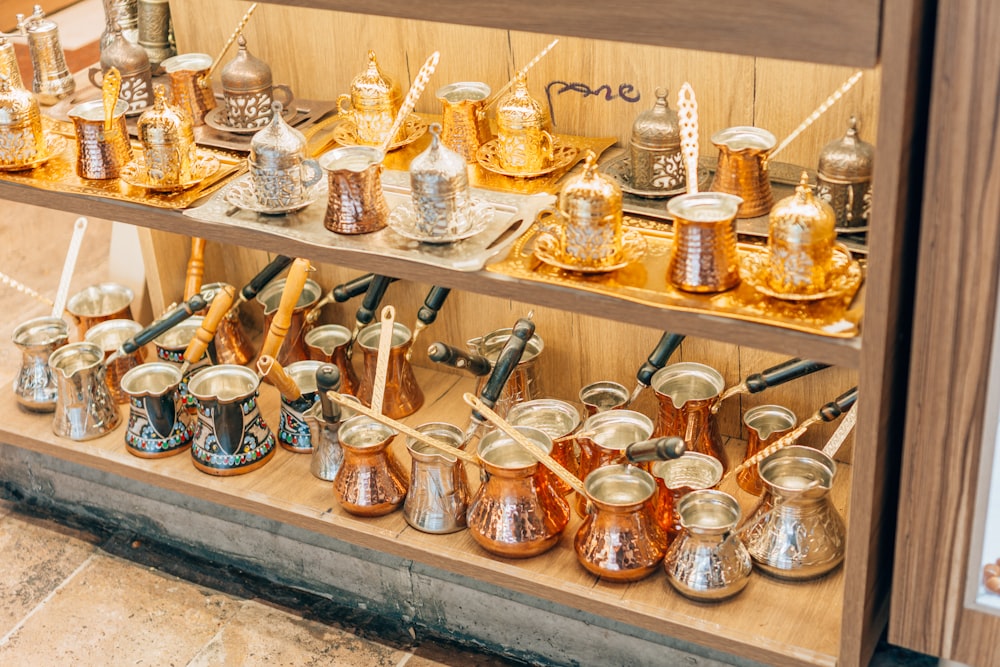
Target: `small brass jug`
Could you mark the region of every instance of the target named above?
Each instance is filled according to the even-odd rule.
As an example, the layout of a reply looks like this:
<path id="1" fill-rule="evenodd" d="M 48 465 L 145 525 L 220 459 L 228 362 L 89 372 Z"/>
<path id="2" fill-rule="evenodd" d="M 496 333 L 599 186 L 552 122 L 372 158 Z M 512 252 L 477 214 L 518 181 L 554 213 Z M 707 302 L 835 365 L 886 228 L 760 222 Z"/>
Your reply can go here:
<path id="1" fill-rule="evenodd" d="M 795 427 L 797 419 L 792 410 L 776 405 L 761 405 L 746 411 L 743 417 L 743 423 L 748 432 L 746 453 L 744 459 L 749 459 Z M 741 469 L 737 476 L 737 482 L 744 491 L 759 496 L 764 492 L 765 487 L 757 471 L 757 465 Z"/>
<path id="2" fill-rule="evenodd" d="M 727 463 L 716 416 L 711 410 L 725 387 L 723 376 L 716 370 L 703 364 L 691 362 L 683 362 L 668 365 L 656 372 L 651 379 L 650 384 L 660 405 L 653 434 L 655 437 L 668 436 L 683 437 L 688 451 L 705 454 L 716 458 L 725 468 Z"/>
<path id="3" fill-rule="evenodd" d="M 547 434 L 552 441 L 551 457 L 576 476 L 579 466 L 579 458 L 576 451 L 574 434 L 578 431 L 582 420 L 577 409 L 570 403 L 556 399 L 546 399 L 535 399 L 518 403 L 511 407 L 506 416 L 507 421 L 513 426 L 524 426 L 538 429 Z M 550 482 L 561 496 L 567 496 L 572 492 L 572 488 L 553 474 L 546 468 L 543 472 L 552 476 Z"/>
<path id="4" fill-rule="evenodd" d="M 737 196 L 716 192 L 680 195 L 667 202 L 667 210 L 674 219 L 673 229 L 674 235 L 672 250 L 668 263 L 667 278 L 672 285 L 681 290 L 699 293 L 721 292 L 736 286 L 741 280 L 735 221 L 741 200 Z"/>
<path id="5" fill-rule="evenodd" d="M 424 395 L 418 384 L 411 365 L 406 356 L 412 344 L 412 335 L 408 327 L 397 322 L 393 324 L 382 413 L 394 419 L 400 419 L 414 413 L 423 405 Z M 357 396 L 366 405 L 370 406 L 374 389 L 379 340 L 381 333 L 381 322 L 376 322 L 363 328 L 358 335 L 357 342 L 361 349 L 364 357 L 364 367 Z"/>
<path id="6" fill-rule="evenodd" d="M 381 180 L 384 154 L 376 148 L 365 146 L 348 146 L 327 151 L 319 159 L 319 164 L 327 172 L 329 191 L 328 200 L 324 223 L 325 227 L 332 232 L 346 234 L 358 234 L 375 232 L 386 226 L 389 214 L 389 208 L 384 196 Z"/>
<path id="7" fill-rule="evenodd" d="M 351 332 L 344 326 L 333 324 L 326 324 L 309 329 L 304 336 L 304 343 L 310 359 L 334 364 L 340 372 L 340 392 L 351 395 L 356 395 L 359 384 L 359 380 L 347 351 L 351 342 Z"/>
<path id="8" fill-rule="evenodd" d="M 734 195 L 742 200 L 736 213 L 737 218 L 751 218 L 766 214 L 773 206 L 773 195 L 767 167 L 767 159 L 777 142 L 774 135 L 766 130 L 750 126 L 738 126 L 721 130 L 712 136 L 711 141 L 719 150 L 717 167 L 710 189 L 714 191 Z"/>
<path id="9" fill-rule="evenodd" d="M 491 88 L 483 82 L 460 82 L 443 86 L 436 91 L 436 96 L 442 104 L 442 126 L 441 141 L 449 148 L 462 156 L 467 163 L 475 163 L 478 149 L 492 137 L 489 123 L 483 106 L 491 94 Z"/>
<path id="10" fill-rule="evenodd" d="M 212 56 L 202 53 L 187 53 L 174 56 L 162 61 L 161 65 L 167 74 L 170 83 L 171 97 L 171 104 L 183 110 L 188 116 L 194 126 L 204 125 L 206 114 L 217 106 L 210 82 L 206 78 L 212 64 Z"/>
<path id="11" fill-rule="evenodd" d="M 119 98 L 115 104 L 110 132 L 105 129 L 104 108 L 102 100 L 96 100 L 76 105 L 67 113 L 74 124 L 77 147 L 76 173 L 80 178 L 100 180 L 117 178 L 123 167 L 134 159 L 125 118 L 128 104 Z"/>

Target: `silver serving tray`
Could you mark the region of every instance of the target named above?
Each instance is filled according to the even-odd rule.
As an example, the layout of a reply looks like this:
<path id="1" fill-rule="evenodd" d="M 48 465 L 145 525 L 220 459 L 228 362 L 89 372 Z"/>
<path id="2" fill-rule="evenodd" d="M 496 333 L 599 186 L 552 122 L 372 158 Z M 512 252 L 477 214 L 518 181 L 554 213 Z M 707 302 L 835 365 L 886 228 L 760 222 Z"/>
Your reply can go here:
<path id="1" fill-rule="evenodd" d="M 495 209 L 493 222 L 472 238 L 445 244 L 428 244 L 406 238 L 387 227 L 371 234 L 349 235 L 333 233 L 324 227 L 328 191 L 325 182 L 321 181 L 315 202 L 299 211 L 282 215 L 264 215 L 234 207 L 225 200 L 226 188 L 221 189 L 202 205 L 185 210 L 184 215 L 203 221 L 230 224 L 273 232 L 314 245 L 336 247 L 379 256 L 390 256 L 458 271 L 476 271 L 481 269 L 494 257 L 506 254 L 512 243 L 530 228 L 538 211 L 554 204 L 555 196 L 548 194 L 525 195 L 472 188 L 471 197 L 490 203 Z M 410 201 L 409 172 L 385 170 L 382 176 L 383 190 L 390 209 Z"/>

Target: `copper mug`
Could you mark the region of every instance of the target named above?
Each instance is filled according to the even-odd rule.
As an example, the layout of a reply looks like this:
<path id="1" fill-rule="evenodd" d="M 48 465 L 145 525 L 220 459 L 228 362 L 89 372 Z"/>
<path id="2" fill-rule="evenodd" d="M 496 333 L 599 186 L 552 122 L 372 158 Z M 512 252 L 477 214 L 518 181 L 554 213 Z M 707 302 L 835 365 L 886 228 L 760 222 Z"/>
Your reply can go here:
<path id="1" fill-rule="evenodd" d="M 361 516 L 382 516 L 398 509 L 403 503 L 409 487 L 409 480 L 406 472 L 389 447 L 396 435 L 394 430 L 363 415 L 357 415 L 343 422 L 339 430 L 339 438 L 344 457 L 333 483 L 334 496 L 346 512 Z"/>
<path id="2" fill-rule="evenodd" d="M 134 292 L 126 286 L 116 283 L 107 282 L 90 286 L 74 294 L 67 299 L 66 310 L 76 323 L 79 340 L 83 340 L 88 329 L 101 322 L 113 319 L 132 319 L 131 304 L 134 298 Z"/>
<path id="3" fill-rule="evenodd" d="M 438 534 L 455 532 L 466 528 L 466 517 L 471 493 L 464 464 L 461 460 L 412 438 L 407 438 L 406 445 L 411 457 L 410 486 L 403 505 L 403 517 L 409 525 L 422 532 Z M 461 447 L 465 437 L 462 430 L 451 424 L 440 422 L 432 422 L 418 426 L 416 430 L 430 437 L 455 447 Z"/>
<path id="4" fill-rule="evenodd" d="M 412 367 L 406 356 L 412 344 L 412 334 L 405 325 L 395 321 L 392 332 L 382 413 L 394 419 L 401 419 L 414 413 L 423 405 L 424 396 L 413 373 Z M 376 322 L 363 328 L 358 335 L 357 342 L 361 349 L 364 357 L 363 371 L 357 396 L 366 405 L 371 405 L 374 388 L 379 341 L 382 323 Z"/>
<path id="5" fill-rule="evenodd" d="M 290 326 L 277 355 L 278 362 L 283 366 L 309 359 L 309 354 L 304 342 L 304 337 L 309 327 L 306 316 L 308 311 L 323 295 L 323 289 L 314 281 L 308 278 L 292 311 Z M 280 304 L 286 279 L 280 279 L 271 282 L 257 294 L 256 299 L 262 307 L 264 315 L 264 331 L 268 331 Z"/>
<path id="6" fill-rule="evenodd" d="M 505 417 L 513 406 L 519 403 L 540 397 L 543 393 L 537 369 L 538 358 L 544 349 L 544 340 L 537 334 L 533 334 L 525 344 L 523 353 L 496 401 L 493 409 L 500 417 Z M 467 340 L 466 345 L 470 351 L 487 359 L 492 370 L 512 333 L 512 328 L 508 327 L 495 330 L 485 335 Z M 489 374 L 478 377 L 475 393 L 479 394 L 488 382 Z"/>
<path id="7" fill-rule="evenodd" d="M 76 105 L 67 112 L 74 124 L 77 146 L 76 174 L 81 178 L 100 180 L 117 178 L 122 168 L 134 158 L 126 124 L 125 115 L 129 105 L 119 98 L 114 107 L 111 129 L 107 130 L 105 124 L 103 100 L 96 100 Z"/>
<path id="8" fill-rule="evenodd" d="M 659 404 L 659 410 L 653 435 L 657 437 L 666 436 L 675 436 L 683 438 L 688 451 L 705 454 L 716 458 L 725 470 L 727 462 L 717 420 L 713 410 L 724 388 L 724 380 L 718 371 L 706 365 L 692 362 L 682 362 L 665 366 L 652 376 L 650 383 Z"/>
<path id="9" fill-rule="evenodd" d="M 328 199 L 324 225 L 329 230 L 336 233 L 351 234 L 372 233 L 387 226 L 389 208 L 384 196 L 381 180 L 382 166 L 385 155 L 376 148 L 365 146 L 346 146 L 328 151 L 319 158 L 319 163 L 328 176 Z"/>
<path id="10" fill-rule="evenodd" d="M 543 466 L 510 437 L 497 429 L 484 436 L 478 443 L 477 454 L 482 464 L 482 483 L 470 503 L 467 518 L 470 536 L 485 550 L 493 554 L 510 558 L 525 558 L 544 553 L 557 544 L 570 519 L 570 507 L 550 483 L 550 476 L 542 473 Z M 547 453 L 551 452 L 551 439 L 542 431 L 527 427 L 516 427 L 519 432 Z"/>
<path id="11" fill-rule="evenodd" d="M 275 436 L 266 422 L 260 409 L 258 392 L 260 379 L 255 372 L 245 367 L 225 364 L 204 369 L 189 380 L 188 389 L 197 402 L 197 422 L 191 448 L 192 462 L 198 470 L 212 475 L 223 476 L 243 474 L 261 467 L 271 459 L 275 450 Z"/>
<path id="12" fill-rule="evenodd" d="M 210 82 L 206 78 L 212 66 L 212 56 L 202 53 L 187 53 L 173 56 L 162 61 L 161 65 L 166 72 L 170 82 L 171 103 L 187 112 L 194 126 L 204 125 L 206 114 L 217 106 Z"/>
<path id="13" fill-rule="evenodd" d="M 667 275 L 669 283 L 681 290 L 699 293 L 721 292 L 736 286 L 741 279 L 735 220 L 740 201 L 739 197 L 724 193 L 708 192 L 702 193 L 681 195 L 670 200 L 667 204 L 667 210 L 673 218 L 674 239 L 668 265 Z"/>
<path id="14" fill-rule="evenodd" d="M 580 451 L 578 476 L 585 480 L 594 471 L 603 466 L 626 463 L 625 449 L 631 444 L 649 439 L 653 432 L 653 421 L 639 412 L 628 410 L 614 410 L 599 413 L 587 418 L 582 427 L 583 437 L 578 437 L 576 441 Z M 586 516 L 588 499 L 577 497 L 576 510 L 582 516 Z"/>
<path id="15" fill-rule="evenodd" d="M 111 319 L 97 324 L 88 330 L 84 336 L 85 341 L 94 343 L 104 351 L 104 361 L 107 362 L 125 342 L 132 338 L 143 329 L 142 325 L 133 320 L 121 319 Z M 117 404 L 129 403 L 129 394 L 122 388 L 122 380 L 129 371 L 145 361 L 145 349 L 141 347 L 132 353 L 115 356 L 109 366 L 106 362 L 105 375 L 109 391 Z"/>
<path id="16" fill-rule="evenodd" d="M 68 343 L 68 328 L 66 322 L 60 318 L 52 317 L 42 317 L 31 319 L 19 325 L 13 332 L 12 341 L 22 354 L 21 364 L 13 383 L 13 391 L 18 404 L 25 409 L 34 412 L 53 412 L 57 403 L 57 379 L 48 364 L 48 358 L 55 351 Z"/>
<path id="17" fill-rule="evenodd" d="M 736 214 L 737 218 L 752 218 L 767 214 L 774 203 L 768 168 L 768 159 L 777 142 L 775 136 L 767 130 L 750 126 L 736 126 L 716 132 L 710 139 L 719 150 L 717 168 L 709 190 L 738 196 L 742 201 Z"/>
<path id="18" fill-rule="evenodd" d="M 551 457 L 573 474 L 577 474 L 579 466 L 579 456 L 577 452 L 574 434 L 578 431 L 581 421 L 580 413 L 572 404 L 556 399 L 535 399 L 518 403 L 512 406 L 505 417 L 512 426 L 524 426 L 539 429 L 548 435 L 552 441 Z M 545 468 L 545 474 L 551 474 L 551 483 L 564 498 L 572 492 L 572 488 Z"/>
<path id="19" fill-rule="evenodd" d="M 125 437 L 126 451 L 140 458 L 161 458 L 181 453 L 189 446 L 193 435 L 193 429 L 179 392 L 181 373 L 177 367 L 163 362 L 151 362 L 130 369 L 121 379 L 121 388 L 128 397 L 130 408 Z"/>
<path id="20" fill-rule="evenodd" d="M 484 105 L 491 93 L 490 87 L 484 83 L 476 82 L 460 82 L 446 85 L 436 90 L 436 96 L 442 104 L 442 129 L 441 140 L 446 146 L 460 155 L 469 163 L 476 163 L 478 149 L 492 137 Z"/>
<path id="21" fill-rule="evenodd" d="M 796 426 L 797 418 L 791 410 L 777 405 L 761 405 L 746 411 L 743 417 L 743 423 L 748 433 L 745 460 L 752 457 Z M 744 491 L 760 497 L 765 488 L 755 465 L 739 470 L 736 481 Z"/>
<path id="22" fill-rule="evenodd" d="M 626 464 L 604 466 L 589 474 L 584 482 L 590 502 L 589 510 L 575 537 L 574 545 L 578 561 L 590 572 L 608 581 L 623 582 L 636 581 L 653 573 L 661 563 L 665 550 L 664 534 L 654 518 L 653 503 L 656 487 L 653 477 L 642 469 Z"/>
<path id="23" fill-rule="evenodd" d="M 702 454 L 686 452 L 678 458 L 652 463 L 650 470 L 656 481 L 658 491 L 656 498 L 654 513 L 657 523 L 665 532 L 668 544 L 683 528 L 679 511 L 679 503 L 685 496 L 693 491 L 715 488 L 721 481 L 723 474 L 722 466 L 715 458 Z"/>
<path id="24" fill-rule="evenodd" d="M 357 395 L 359 380 L 348 353 L 351 342 L 351 332 L 344 326 L 333 324 L 326 324 L 311 328 L 304 335 L 304 343 L 310 359 L 334 364 L 340 372 L 341 384 L 340 392 L 351 395 Z"/>

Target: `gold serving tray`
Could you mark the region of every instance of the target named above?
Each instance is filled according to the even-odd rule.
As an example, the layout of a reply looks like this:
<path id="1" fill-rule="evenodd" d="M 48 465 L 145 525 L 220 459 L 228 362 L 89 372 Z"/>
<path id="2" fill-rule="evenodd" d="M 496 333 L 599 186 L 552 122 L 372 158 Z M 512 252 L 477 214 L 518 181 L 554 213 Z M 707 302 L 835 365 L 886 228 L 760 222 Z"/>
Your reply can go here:
<path id="1" fill-rule="evenodd" d="M 560 179 L 586 157 L 586 150 L 593 150 L 597 157 L 616 143 L 616 138 L 596 138 L 565 135 L 553 135 L 558 144 L 578 149 L 576 157 L 552 172 L 534 178 L 517 178 L 492 172 L 475 163 L 469 165 L 470 186 L 479 188 L 526 195 L 543 193 L 554 194 L 558 192 Z M 426 133 L 415 141 L 398 149 L 389 151 L 383 163 L 386 170 L 408 171 L 411 161 L 430 145 L 431 133 Z M 310 153 L 315 157 L 340 145 L 331 137 L 337 122 L 334 118 L 329 118 L 326 125 L 307 135 Z M 415 115 L 428 123 L 441 122 L 443 116 L 419 113 Z"/>
<path id="2" fill-rule="evenodd" d="M 559 285 L 653 306 L 660 306 L 687 312 L 708 314 L 836 338 L 850 338 L 859 336 L 864 297 L 863 282 L 840 297 L 806 302 L 783 301 L 766 296 L 745 281 L 729 291 L 713 294 L 695 294 L 679 290 L 667 282 L 667 268 L 673 242 L 673 232 L 667 223 L 625 215 L 625 228 L 637 230 L 646 239 L 646 253 L 638 260 L 621 269 L 605 274 L 583 274 L 566 271 L 544 263 L 534 254 L 534 242 L 542 230 L 536 225 L 514 243 L 507 257 L 486 267 L 487 271 L 536 282 Z M 742 257 L 766 254 L 766 246 L 739 242 L 738 249 Z"/>
<path id="3" fill-rule="evenodd" d="M 166 209 L 186 209 L 198 199 L 219 189 L 233 177 L 246 170 L 246 157 L 239 153 L 199 146 L 199 151 L 213 156 L 219 161 L 219 170 L 189 188 L 178 192 L 153 192 L 140 187 L 129 185 L 120 179 L 90 180 L 78 177 L 75 170 L 77 149 L 73 124 L 44 117 L 43 122 L 44 132 L 57 134 L 68 138 L 62 151 L 35 169 L 19 172 L 0 172 L 0 179 L 28 185 L 45 190 L 74 193 L 136 203 Z M 135 155 L 139 157 L 142 153 L 141 143 L 133 139 L 132 146 Z"/>

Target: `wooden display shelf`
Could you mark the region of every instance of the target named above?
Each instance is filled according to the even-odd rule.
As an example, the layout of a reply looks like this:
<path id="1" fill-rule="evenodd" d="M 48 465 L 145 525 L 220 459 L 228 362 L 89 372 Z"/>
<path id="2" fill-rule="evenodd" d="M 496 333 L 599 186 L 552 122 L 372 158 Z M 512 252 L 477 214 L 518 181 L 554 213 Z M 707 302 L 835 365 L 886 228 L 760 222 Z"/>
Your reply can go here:
<path id="1" fill-rule="evenodd" d="M 407 525 L 400 511 L 378 518 L 359 518 L 343 512 L 332 495 L 331 483 L 314 478 L 309 471 L 309 457 L 278 448 L 272 461 L 250 474 L 218 478 L 195 470 L 188 452 L 159 460 L 140 459 L 128 453 L 123 443 L 124 423 L 104 437 L 79 443 L 55 436 L 51 430 L 51 415 L 30 414 L 17 406 L 9 388 L 0 404 L 0 439 L 9 444 L 248 513 L 419 562 L 488 583 L 655 632 L 774 665 L 836 665 L 839 647 L 844 577 L 842 569 L 811 583 L 782 582 L 754 572 L 746 589 L 732 600 L 712 604 L 694 603 L 682 597 L 670 587 L 662 570 L 631 585 L 605 582 L 588 573 L 577 562 L 572 540 L 581 521 L 575 514 L 557 547 L 540 556 L 523 560 L 495 557 L 482 550 L 466 531 L 445 535 L 421 533 Z M 470 413 L 460 394 L 472 389 L 472 379 L 419 368 L 415 372 L 428 400 L 420 411 L 404 421 L 412 425 L 433 421 L 447 421 L 464 427 Z M 845 515 L 851 481 L 851 466 L 840 465 L 833 493 L 834 504 Z M 278 393 L 270 385 L 261 385 L 260 405 L 267 423 L 276 426 L 279 409 Z M 741 491 L 731 479 L 723 488 L 739 499 L 746 517 L 759 499 Z M 727 445 L 731 465 L 739 460 L 746 444 L 733 440 Z M 410 459 L 401 436 L 391 445 L 405 467 Z M 474 489 L 478 486 L 478 474 L 470 466 L 469 479 Z M 127 405 L 121 411 L 127 419 Z"/>
<path id="2" fill-rule="evenodd" d="M 462 272 L 392 257 L 356 252 L 335 246 L 336 238 L 331 232 L 329 246 L 308 243 L 283 234 L 280 227 L 269 230 L 245 227 L 236 222 L 229 224 L 200 221 L 184 216 L 179 212 L 78 194 L 40 190 L 32 187 L 0 180 L 0 198 L 113 220 L 126 222 L 148 228 L 292 256 L 306 257 L 312 261 L 379 273 L 403 279 L 488 295 L 509 297 L 519 301 L 658 329 L 683 330 L 692 335 L 816 360 L 847 368 L 859 368 L 861 338 L 840 339 L 802 333 L 724 317 L 677 311 L 628 301 L 562 286 L 523 280 L 486 271 Z"/>
<path id="3" fill-rule="evenodd" d="M 397 0 L 372 0 L 361 4 L 348 0 L 264 0 L 276 4 L 475 26 L 557 34 L 641 44 L 666 45 L 679 48 L 704 49 L 708 45 L 716 51 L 739 54 L 863 67 L 875 65 L 879 54 L 881 0 L 847 0 L 838 4 L 835 9 L 824 3 L 803 3 L 792 0 L 752 0 L 736 4 L 719 0 L 698 3 L 639 0 L 615 8 L 606 4 L 557 0 L 541 3 L 530 0 L 507 0 L 488 3 L 470 3 L 465 0 L 436 0 L 432 2 L 408 3 Z"/>

